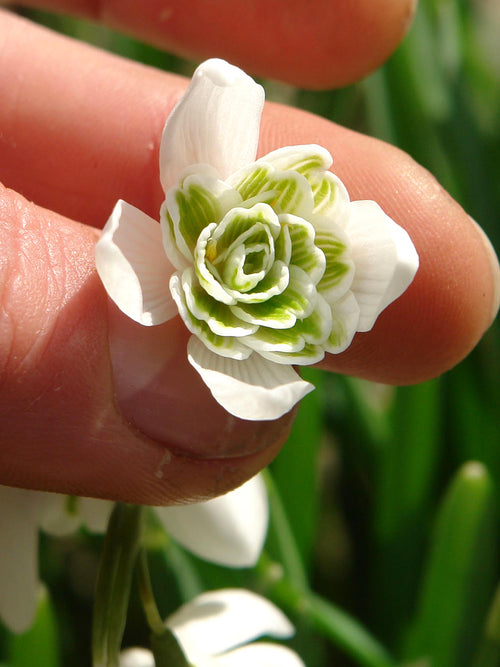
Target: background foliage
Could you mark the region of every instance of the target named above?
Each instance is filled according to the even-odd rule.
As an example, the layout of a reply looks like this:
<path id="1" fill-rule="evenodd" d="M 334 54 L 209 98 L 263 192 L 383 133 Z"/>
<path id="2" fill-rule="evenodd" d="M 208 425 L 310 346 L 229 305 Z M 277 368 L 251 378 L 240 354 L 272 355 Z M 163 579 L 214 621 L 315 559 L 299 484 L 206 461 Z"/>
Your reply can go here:
<path id="1" fill-rule="evenodd" d="M 299 630 L 292 643 L 309 667 L 337 666 L 492 667 L 500 664 L 500 595 L 495 596 L 499 576 L 500 400 L 500 339 L 498 322 L 491 328 L 475 351 L 455 369 L 433 382 L 396 389 L 308 369 L 319 389 L 304 400 L 288 444 L 270 469 L 268 477 L 272 519 L 265 552 L 254 571 L 235 572 L 201 562 L 171 542 L 153 524 L 149 534 L 156 591 L 164 614 L 204 589 L 237 585 L 249 587 L 269 597 L 285 610 Z M 487 232 L 497 249 L 500 245 L 500 46 L 500 6 L 493 0 L 421 0 L 416 21 L 407 39 L 384 67 L 360 83 L 337 91 L 307 92 L 264 81 L 269 96 L 303 107 L 345 125 L 396 144 L 429 169 Z M 16 638 L 0 629 L 0 655 L 10 667 L 89 665 L 91 601 L 101 539 L 82 533 L 68 540 L 41 539 L 42 574 L 50 594 L 42 596 L 37 624 L 28 634 Z M 193 65 L 92 24 L 30 11 L 31 18 L 102 47 L 158 67 L 191 74 Z M 147 644 L 147 629 L 135 595 L 132 601 L 125 639 L 126 644 Z"/>

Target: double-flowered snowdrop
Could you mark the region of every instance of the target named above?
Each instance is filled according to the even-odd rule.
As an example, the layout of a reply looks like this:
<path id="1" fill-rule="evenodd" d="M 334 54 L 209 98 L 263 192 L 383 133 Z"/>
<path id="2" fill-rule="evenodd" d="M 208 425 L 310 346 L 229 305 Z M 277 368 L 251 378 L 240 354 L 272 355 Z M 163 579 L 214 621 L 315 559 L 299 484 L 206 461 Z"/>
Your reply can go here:
<path id="1" fill-rule="evenodd" d="M 351 201 L 343 184 L 329 169 L 333 161 L 329 153 L 317 144 L 280 148 L 256 160 L 261 113 L 264 101 L 264 90 L 241 70 L 216 58 L 202 64 L 196 71 L 186 93 L 167 120 L 162 136 L 160 152 L 160 179 L 166 196 L 160 212 L 160 224 L 123 200 L 118 202 L 96 246 L 96 267 L 109 296 L 126 315 L 145 326 L 161 324 L 179 314 L 192 335 L 187 346 L 188 358 L 216 399 L 231 415 L 248 420 L 274 420 L 290 410 L 313 386 L 302 380 L 292 366 L 318 363 L 326 353 L 340 353 L 348 347 L 355 333 L 370 330 L 381 311 L 406 290 L 418 269 L 418 256 L 408 234 L 371 201 Z"/>
<path id="2" fill-rule="evenodd" d="M 104 533 L 113 504 L 109 501 L 61 495 L 0 486 L 0 618 L 12 632 L 24 632 L 33 621 L 36 607 L 38 580 L 38 533 L 40 529 L 54 536 L 70 535 L 83 525 L 93 532 Z M 254 565 L 260 554 L 267 534 L 268 518 L 267 494 L 263 478 L 259 475 L 234 491 L 210 501 L 191 505 L 153 508 L 157 517 L 170 536 L 183 546 L 201 558 L 229 567 L 246 567 Z"/>
<path id="3" fill-rule="evenodd" d="M 165 625 L 173 632 L 189 664 L 195 667 L 277 667 L 304 667 L 304 664 L 295 652 L 284 646 L 265 641 L 250 643 L 261 636 L 270 636 L 281 639 L 289 638 L 294 632 L 293 627 L 281 611 L 270 602 L 252 592 L 242 589 L 225 589 L 204 593 L 182 607 L 165 621 Z M 147 649 L 134 648 L 123 651 L 120 657 L 120 667 L 155 667 L 154 655 Z"/>

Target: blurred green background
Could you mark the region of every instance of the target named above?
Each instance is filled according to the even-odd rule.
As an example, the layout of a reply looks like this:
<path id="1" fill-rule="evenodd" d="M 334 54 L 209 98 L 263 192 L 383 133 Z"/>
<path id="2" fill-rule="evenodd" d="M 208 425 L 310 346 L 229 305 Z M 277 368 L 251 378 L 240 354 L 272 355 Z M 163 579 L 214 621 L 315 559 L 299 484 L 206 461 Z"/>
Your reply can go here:
<path id="1" fill-rule="evenodd" d="M 288 614 L 299 630 L 291 643 L 309 667 L 364 665 L 370 667 L 493 667 L 500 664 L 500 595 L 494 600 L 500 574 L 499 546 L 500 432 L 500 336 L 497 322 L 466 361 L 439 379 L 413 387 L 392 388 L 308 369 L 305 374 L 318 388 L 303 401 L 290 440 L 268 473 L 272 520 L 265 552 L 254 571 L 236 572 L 203 563 L 180 549 L 152 525 L 149 535 L 155 591 L 164 614 L 201 590 L 236 585 L 247 586 L 273 599 Z M 487 232 L 496 247 L 500 247 L 500 4 L 496 0 L 421 0 L 416 20 L 406 40 L 385 66 L 364 81 L 337 91 L 312 92 L 264 81 L 269 97 L 298 106 L 399 146 L 428 168 Z M 67 540 L 41 539 L 42 574 L 51 596 L 44 598 L 36 627 L 24 636 L 14 637 L 0 629 L 0 657 L 11 667 L 90 665 L 90 619 L 94 580 L 102 540 L 83 533 Z M 92 24 L 34 12 L 24 13 L 60 31 L 161 68 L 191 74 L 194 65 Z M 132 601 L 124 643 L 146 645 L 148 633 L 135 592 Z"/>

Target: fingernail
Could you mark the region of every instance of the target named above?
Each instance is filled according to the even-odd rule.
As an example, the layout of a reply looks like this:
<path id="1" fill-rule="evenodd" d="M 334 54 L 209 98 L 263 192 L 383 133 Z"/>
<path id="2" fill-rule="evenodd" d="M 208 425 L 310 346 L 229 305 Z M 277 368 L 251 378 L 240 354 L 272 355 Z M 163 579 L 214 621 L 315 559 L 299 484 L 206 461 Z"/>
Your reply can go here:
<path id="1" fill-rule="evenodd" d="M 498 313 L 500 305 L 500 266 L 498 258 L 494 248 L 485 232 L 477 222 L 472 218 L 470 218 L 474 224 L 480 236 L 488 258 L 491 269 L 493 284 L 493 294 L 489 325 L 495 320 Z"/>
<path id="2" fill-rule="evenodd" d="M 177 317 L 162 325 L 148 327 L 142 326 L 123 315 L 111 301 L 108 308 L 110 356 L 113 370 L 116 400 L 123 415 L 131 425 L 156 441 L 164 443 L 167 449 L 176 454 L 203 459 L 232 458 L 256 453 L 286 437 L 293 420 L 293 412 L 273 422 L 255 422 L 237 419 L 228 413 L 215 401 L 197 373 L 188 362 L 186 348 L 189 334 Z"/>

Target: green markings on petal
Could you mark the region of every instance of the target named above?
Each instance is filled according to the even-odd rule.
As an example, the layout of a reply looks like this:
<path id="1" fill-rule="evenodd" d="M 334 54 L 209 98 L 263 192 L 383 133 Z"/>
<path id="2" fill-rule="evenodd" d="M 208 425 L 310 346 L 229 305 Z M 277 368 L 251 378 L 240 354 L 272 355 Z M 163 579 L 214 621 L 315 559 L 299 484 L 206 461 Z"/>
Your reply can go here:
<path id="1" fill-rule="evenodd" d="M 305 345 L 305 340 L 298 332 L 295 326 L 288 329 L 272 329 L 261 325 L 256 332 L 244 339 L 244 343 L 257 352 L 271 351 L 290 352 L 296 352 L 302 350 Z"/>
<path id="2" fill-rule="evenodd" d="M 308 176 L 308 180 L 311 186 L 314 200 L 314 206 L 313 213 L 329 217 L 341 223 L 345 221 L 347 223 L 348 216 L 347 211 L 349 204 L 349 196 L 345 187 L 338 177 L 330 172 L 325 172 L 321 174 L 312 173 Z"/>
<path id="3" fill-rule="evenodd" d="M 338 221 L 345 216 L 349 202 L 349 197 L 346 189 L 340 179 L 328 170 L 332 163 L 332 158 L 327 150 L 317 145 L 306 145 L 282 148 L 263 157 L 256 164 L 270 164 L 278 171 L 290 171 L 295 172 L 305 178 L 311 189 L 313 197 L 313 213 L 332 216 Z M 295 211 L 289 211 L 301 215 Z"/>
<path id="4" fill-rule="evenodd" d="M 236 303 L 236 299 L 224 288 L 221 278 L 217 270 L 207 256 L 212 256 L 213 252 L 210 247 L 211 236 L 216 227 L 216 223 L 212 223 L 205 228 L 200 234 L 194 251 L 195 269 L 198 279 L 201 285 L 205 290 L 209 294 L 216 300 L 228 305 Z"/>
<path id="5" fill-rule="evenodd" d="M 271 190 L 268 186 L 269 176 L 276 170 L 270 165 L 262 162 L 260 163 L 254 163 L 242 169 L 228 179 L 229 184 L 240 193 L 243 201 L 253 199 L 262 193 Z"/>
<path id="6" fill-rule="evenodd" d="M 337 228 L 333 233 L 322 229 L 316 231 L 315 243 L 322 251 L 326 259 L 326 266 L 325 271 L 317 286 L 318 291 L 330 302 L 335 299 L 341 298 L 349 289 L 353 281 L 355 268 L 354 263 L 350 257 L 350 250 L 348 240 L 342 232 Z"/>
<path id="7" fill-rule="evenodd" d="M 314 345 L 323 345 L 328 338 L 332 330 L 333 320 L 331 308 L 322 296 L 318 294 L 315 308 L 311 314 L 306 319 L 298 320 L 294 328 L 303 338 L 307 344 Z"/>
<path id="8" fill-rule="evenodd" d="M 325 171 L 332 165 L 332 159 L 330 153 L 319 145 L 311 144 L 309 145 L 301 145 L 286 147 L 273 151 L 262 158 L 257 163 L 263 162 L 272 164 L 278 171 L 293 170 L 307 177 L 312 172 Z"/>
<path id="9" fill-rule="evenodd" d="M 268 301 L 274 296 L 282 294 L 289 284 L 289 267 L 283 262 L 276 260 L 271 269 L 255 288 L 245 293 L 240 292 L 237 297 L 238 302 L 246 304 L 256 304 Z"/>
<path id="10" fill-rule="evenodd" d="M 171 276 L 170 285 L 171 294 L 177 305 L 180 315 L 189 331 L 200 339 L 211 351 L 222 356 L 238 360 L 243 360 L 248 358 L 252 352 L 251 349 L 241 344 L 237 338 L 233 336 L 221 336 L 214 333 L 205 321 L 197 319 L 188 307 L 187 301 L 182 279 L 180 274 L 177 272 Z"/>
<path id="11" fill-rule="evenodd" d="M 274 240 L 279 236 L 281 229 L 278 218 L 267 204 L 258 204 L 250 209 L 238 208 L 234 209 L 228 213 L 214 231 L 208 243 L 210 253 L 207 252 L 207 257 L 229 290 L 246 292 L 252 289 L 262 280 L 273 265 L 275 257 L 274 246 Z"/>
<path id="12" fill-rule="evenodd" d="M 276 363 L 292 365 L 311 365 L 319 362 L 325 357 L 325 351 L 322 346 L 307 344 L 300 351 L 287 353 L 288 352 L 270 351 L 264 351 L 259 353 L 267 359 Z"/>
<path id="13" fill-rule="evenodd" d="M 350 290 L 355 275 L 349 240 L 344 230 L 349 214 L 349 197 L 341 181 L 328 170 L 332 160 L 330 154 L 319 146 L 310 145 L 281 149 L 244 168 L 223 183 L 211 167 L 200 165 L 186 172 L 179 186 L 169 191 L 162 212 L 163 237 L 167 253 L 179 271 L 171 277 L 170 289 L 186 326 L 211 352 L 237 360 L 245 360 L 254 352 L 276 363 L 306 365 L 319 362 L 326 352 L 337 353 L 347 348 L 358 327 L 360 312 L 356 298 Z"/>
<path id="14" fill-rule="evenodd" d="M 306 272 L 292 264 L 289 268 L 289 282 L 287 287 L 282 293 L 271 298 L 264 302 L 248 304 L 241 303 L 230 307 L 234 314 L 243 320 L 276 329 L 287 329 L 293 326 L 297 320 L 308 317 L 314 309 L 317 295 L 314 284 Z"/>
<path id="15" fill-rule="evenodd" d="M 317 284 L 323 276 L 326 268 L 326 260 L 323 251 L 315 245 L 315 238 L 316 232 L 313 226 L 308 222 L 302 219 L 292 215 L 284 215 L 279 217 L 283 228 L 287 230 L 290 236 L 292 250 L 290 262 L 299 267 L 309 275 L 313 283 Z"/>
<path id="16" fill-rule="evenodd" d="M 248 201 L 253 202 L 264 202 L 270 205 L 276 213 L 291 213 L 305 217 L 312 213 L 314 205 L 311 188 L 305 177 L 297 171 L 277 171 L 274 167 L 263 162 L 259 161 L 242 170 L 228 181 L 240 194 L 244 202 Z"/>
<path id="17" fill-rule="evenodd" d="M 244 243 L 250 236 L 254 237 L 257 233 L 261 235 L 260 242 L 268 238 L 276 239 L 280 232 L 280 225 L 278 217 L 270 206 L 262 203 L 258 203 L 249 209 L 241 207 L 235 207 L 226 214 L 217 227 L 213 235 L 213 239 L 220 247 L 219 254 L 237 244 Z"/>
<path id="18" fill-rule="evenodd" d="M 240 337 L 247 336 L 257 331 L 258 325 L 245 322 L 236 317 L 227 305 L 219 302 L 212 298 L 200 285 L 193 270 L 189 268 L 183 272 L 181 280 L 182 286 L 187 307 L 195 319 L 201 320 L 207 323 L 211 331 L 219 336 L 231 336 Z"/>
<path id="19" fill-rule="evenodd" d="M 171 229 L 170 237 L 173 238 L 178 249 L 188 260 L 192 260 L 194 248 L 201 231 L 208 225 L 214 222 L 218 223 L 228 211 L 241 203 L 241 198 L 238 193 L 214 175 L 201 169 L 200 173 L 189 174 L 183 181 L 181 187 L 173 188 L 167 193 L 166 204 L 167 213 L 166 220 Z"/>
<path id="20" fill-rule="evenodd" d="M 268 188 L 275 193 L 274 198 L 269 203 L 278 214 L 289 213 L 303 217 L 307 217 L 312 213 L 313 207 L 313 199 L 311 189 L 306 179 L 297 172 L 291 171 L 289 172 L 278 172 L 268 181 Z"/>

